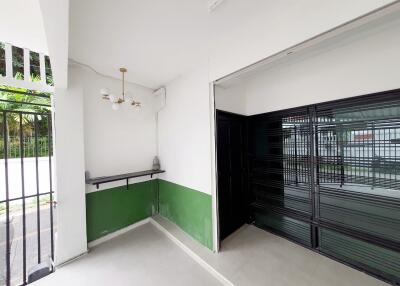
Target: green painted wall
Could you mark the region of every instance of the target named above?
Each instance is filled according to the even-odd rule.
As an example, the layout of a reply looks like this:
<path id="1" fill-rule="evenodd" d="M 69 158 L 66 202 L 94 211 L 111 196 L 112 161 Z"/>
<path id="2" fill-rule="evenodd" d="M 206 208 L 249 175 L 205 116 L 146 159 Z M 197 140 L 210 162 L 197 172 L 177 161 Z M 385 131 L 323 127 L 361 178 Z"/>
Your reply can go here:
<path id="1" fill-rule="evenodd" d="M 144 182 L 129 185 L 129 190 L 126 190 L 126 186 L 122 186 L 96 192 L 86 194 L 87 237 L 88 242 L 92 241 L 110 233 L 128 226 L 153 215 L 157 210 L 157 200 L 158 180 L 151 180 Z"/>
<path id="2" fill-rule="evenodd" d="M 126 190 L 126 186 L 122 186 L 86 194 L 87 238 L 89 242 L 128 226 L 153 215 L 157 212 L 174 223 L 191 236 L 210 249 L 213 250 L 212 223 L 212 203 L 211 196 L 189 188 L 163 180 L 158 179 L 129 185 L 129 190 Z"/>
<path id="3" fill-rule="evenodd" d="M 163 180 L 159 180 L 159 212 L 160 214 L 176 224 L 183 230 L 211 250 L 213 249 L 212 226 L 212 200 L 210 195 L 173 183 Z"/>

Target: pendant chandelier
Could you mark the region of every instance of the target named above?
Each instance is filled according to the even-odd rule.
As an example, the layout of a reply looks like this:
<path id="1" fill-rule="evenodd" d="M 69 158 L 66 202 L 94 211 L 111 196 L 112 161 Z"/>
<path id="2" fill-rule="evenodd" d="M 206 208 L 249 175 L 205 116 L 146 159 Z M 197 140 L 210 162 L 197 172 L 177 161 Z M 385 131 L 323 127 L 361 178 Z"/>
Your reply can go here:
<path id="1" fill-rule="evenodd" d="M 136 101 L 130 96 L 126 94 L 125 89 L 125 74 L 128 70 L 125 68 L 121 68 L 119 69 L 122 74 L 122 94 L 121 96 L 117 96 L 113 94 L 111 94 L 107 88 L 102 88 L 100 91 L 101 94 L 103 99 L 108 100 L 112 103 L 112 108 L 113 110 L 117 110 L 119 109 L 121 104 L 126 102 L 136 108 L 140 108 L 141 107 L 141 103 L 137 101 Z"/>

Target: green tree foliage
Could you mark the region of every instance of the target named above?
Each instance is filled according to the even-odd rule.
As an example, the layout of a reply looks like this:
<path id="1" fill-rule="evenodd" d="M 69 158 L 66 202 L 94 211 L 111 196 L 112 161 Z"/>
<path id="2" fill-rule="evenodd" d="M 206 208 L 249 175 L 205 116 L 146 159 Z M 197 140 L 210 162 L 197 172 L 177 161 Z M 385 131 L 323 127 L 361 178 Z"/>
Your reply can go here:
<path id="1" fill-rule="evenodd" d="M 42 105 L 51 105 L 51 99 L 42 97 L 35 96 L 36 92 L 22 88 L 4 86 L 0 86 L 0 89 L 4 89 L 8 91 L 0 91 L 0 111 L 7 110 L 7 127 L 8 149 L 8 154 L 10 158 L 20 156 L 19 152 L 20 146 L 19 140 L 20 124 L 20 112 L 22 112 L 22 129 L 24 140 L 25 157 L 35 156 L 35 141 L 33 140 L 35 129 L 35 114 L 31 113 L 41 113 L 36 115 L 38 126 L 38 151 L 40 156 L 46 156 L 48 153 L 48 136 L 49 122 L 51 107 Z M 3 116 L 0 120 L 1 129 L 0 154 L 0 158 L 4 158 Z"/>

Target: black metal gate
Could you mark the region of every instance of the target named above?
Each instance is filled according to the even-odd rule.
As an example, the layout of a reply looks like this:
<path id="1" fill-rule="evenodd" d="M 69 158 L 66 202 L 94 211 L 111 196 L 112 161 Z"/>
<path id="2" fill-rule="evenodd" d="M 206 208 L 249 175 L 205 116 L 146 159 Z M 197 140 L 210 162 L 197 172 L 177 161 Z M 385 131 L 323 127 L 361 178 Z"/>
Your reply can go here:
<path id="1" fill-rule="evenodd" d="M 13 88 L 0 88 L 0 172 L 1 185 L 0 190 L 0 285 L 25 285 L 32 281 L 30 274 L 41 268 L 46 268 L 53 272 L 54 248 L 54 226 L 52 172 L 53 141 L 52 136 L 52 120 L 50 98 L 50 94 L 37 93 Z"/>
<path id="2" fill-rule="evenodd" d="M 394 284 L 400 285 L 400 90 L 387 92 L 253 116 L 249 117 L 249 187 L 254 197 L 251 207 L 254 215 L 256 225 L 270 230 L 330 257 L 348 264 Z"/>

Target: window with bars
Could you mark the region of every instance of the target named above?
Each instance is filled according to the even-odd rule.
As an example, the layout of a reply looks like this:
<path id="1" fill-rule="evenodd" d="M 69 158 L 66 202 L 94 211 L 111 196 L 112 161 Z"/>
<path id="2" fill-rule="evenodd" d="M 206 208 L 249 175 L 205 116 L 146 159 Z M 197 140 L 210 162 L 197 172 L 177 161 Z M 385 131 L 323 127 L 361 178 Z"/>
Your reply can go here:
<path id="1" fill-rule="evenodd" d="M 22 80 L 24 79 L 24 49 L 14 46 L 12 48 L 12 58 L 13 76 L 14 78 Z"/>
<path id="2" fill-rule="evenodd" d="M 34 52 L 30 51 L 30 78 L 32 82 L 39 81 L 41 80 L 40 67 L 40 58 L 39 53 Z"/>
<path id="3" fill-rule="evenodd" d="M 46 55 L 37 52 L 11 45 L 7 43 L 0 42 L 0 76 L 11 78 L 18 80 L 23 80 L 31 82 L 43 83 L 49 86 L 53 86 L 53 77 L 50 62 L 50 58 Z M 31 89 L 37 89 L 38 85 L 37 84 Z M 16 85 L 12 81 L 10 85 Z"/>

